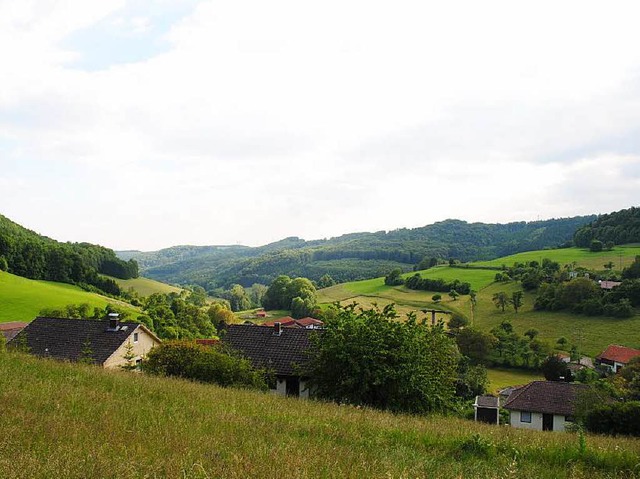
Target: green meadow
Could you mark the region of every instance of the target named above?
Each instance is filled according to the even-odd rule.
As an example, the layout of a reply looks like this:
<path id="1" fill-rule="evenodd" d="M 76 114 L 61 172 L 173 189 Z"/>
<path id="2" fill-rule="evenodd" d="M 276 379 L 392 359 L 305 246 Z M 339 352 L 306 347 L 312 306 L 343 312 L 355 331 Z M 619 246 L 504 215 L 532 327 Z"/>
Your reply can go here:
<path id="1" fill-rule="evenodd" d="M 113 277 L 109 277 L 112 279 L 118 284 L 123 291 L 127 291 L 131 288 L 143 297 L 147 297 L 155 293 L 167 294 L 172 293 L 179 293 L 184 290 L 178 287 L 147 278 L 141 277 L 126 280 Z"/>
<path id="2" fill-rule="evenodd" d="M 0 414 L 0 475 L 3 479 L 60 478 L 276 478 L 411 478 L 426 477 L 449 478 L 583 478 L 634 477 L 639 467 L 640 440 L 586 435 L 586 449 L 580 452 L 578 435 L 519 430 L 504 426 L 485 425 L 451 417 L 400 415 L 371 410 L 188 382 L 34 358 L 16 354 L 0 353 L 0 404 L 10 414 Z"/>
<path id="3" fill-rule="evenodd" d="M 455 301 L 442 292 L 442 302 L 435 305 L 431 299 L 435 292 L 409 290 L 403 286 L 384 286 L 384 278 L 340 284 L 319 291 L 319 301 L 324 306 L 337 301 L 343 304 L 354 302 L 366 307 L 376 304 L 380 306 L 395 302 L 397 311 L 403 316 L 412 311 L 435 308 L 459 313 L 471 320 L 474 326 L 482 330 L 489 331 L 505 320 L 511 321 L 516 331 L 522 334 L 529 329 L 539 330 L 539 338 L 554 345 L 559 337 L 565 337 L 570 344 L 575 344 L 583 354 L 595 356 L 610 344 L 620 344 L 632 347 L 640 347 L 640 314 L 626 319 L 577 315 L 565 312 L 534 311 L 535 293 L 525 292 L 524 305 L 518 313 L 509 308 L 504 312 L 496 308 L 492 300 L 494 294 L 503 290 L 509 294 L 522 289 L 520 283 L 494 283 L 495 270 L 456 268 L 441 266 L 420 272 L 423 277 L 440 278 L 450 281 L 454 279 L 470 283 L 477 292 L 477 305 L 472 314 L 469 296 L 461 296 Z M 623 266 L 632 262 L 636 255 L 640 255 L 640 245 L 616 246 L 612 252 L 592 253 L 587 250 L 575 248 L 529 252 L 502 258 L 490 262 L 472 263 L 476 266 L 497 266 L 548 258 L 559 262 L 563 265 L 575 262 L 579 265 L 596 268 L 621 255 Z M 405 278 L 415 273 L 406 273 Z M 614 261 L 616 270 L 619 264 Z"/>
<path id="4" fill-rule="evenodd" d="M 140 314 L 131 305 L 93 293 L 87 292 L 76 286 L 48 281 L 31 280 L 0 271 L 0 322 L 19 321 L 27 322 L 33 320 L 42 308 L 61 308 L 69 304 L 77 304 L 86 303 L 93 307 L 105 308 L 107 304 L 114 304 L 120 306 L 134 314 Z"/>
<path id="5" fill-rule="evenodd" d="M 604 265 L 610 262 L 614 263 L 613 269 L 619 271 L 633 262 L 635 256 L 640 255 L 640 245 L 634 244 L 613 247 L 612 251 L 591 252 L 587 249 L 579 248 L 570 248 L 542 250 L 520 253 L 488 261 L 469 263 L 475 266 L 486 266 L 499 267 L 503 265 L 511 266 L 516 262 L 520 262 L 525 263 L 533 261 L 541 262 L 545 257 L 562 265 L 575 263 L 580 266 L 595 270 L 605 270 Z"/>

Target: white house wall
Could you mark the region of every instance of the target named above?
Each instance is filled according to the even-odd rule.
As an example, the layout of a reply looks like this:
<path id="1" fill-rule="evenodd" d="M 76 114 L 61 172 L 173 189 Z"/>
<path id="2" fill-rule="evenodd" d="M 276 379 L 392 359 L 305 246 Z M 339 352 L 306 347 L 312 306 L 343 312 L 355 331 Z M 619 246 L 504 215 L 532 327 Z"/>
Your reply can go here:
<path id="1" fill-rule="evenodd" d="M 521 422 L 520 419 L 520 411 L 511 410 L 510 413 L 510 422 L 511 426 L 518 428 L 538 430 L 543 431 L 543 414 L 532 412 L 531 415 L 531 423 Z M 553 432 L 564 432 L 566 423 L 564 415 L 553 415 Z"/>

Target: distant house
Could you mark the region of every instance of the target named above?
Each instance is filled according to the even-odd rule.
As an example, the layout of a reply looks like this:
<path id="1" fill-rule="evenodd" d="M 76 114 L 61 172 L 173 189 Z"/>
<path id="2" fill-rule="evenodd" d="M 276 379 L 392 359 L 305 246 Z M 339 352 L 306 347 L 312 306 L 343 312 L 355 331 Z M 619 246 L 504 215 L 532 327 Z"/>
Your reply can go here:
<path id="1" fill-rule="evenodd" d="M 110 315 L 109 319 L 105 320 L 65 319 L 59 318 L 37 317 L 12 339 L 9 345 L 15 345 L 22 343 L 26 346 L 29 353 L 38 356 L 70 361 L 77 361 L 87 356 L 92 362 L 105 368 L 116 368 L 123 365 L 127 362 L 123 357 L 127 352 L 127 345 L 131 343 L 135 363 L 139 364 L 150 350 L 162 341 L 144 325 L 131 322 L 121 322 L 116 315 Z"/>
<path id="2" fill-rule="evenodd" d="M 281 327 L 293 328 L 316 329 L 320 329 L 324 327 L 324 322 L 315 318 L 307 317 L 300 319 L 294 319 L 288 316 L 286 317 L 280 318 L 263 323 L 261 326 L 274 327 L 276 323 L 280 323 Z"/>
<path id="3" fill-rule="evenodd" d="M 510 422 L 512 427 L 549 431 L 564 431 L 567 424 L 572 424 L 575 413 L 575 406 L 579 393 L 588 389 L 586 385 L 552 381 L 534 381 L 511 392 L 503 408 L 510 410 Z"/>
<path id="4" fill-rule="evenodd" d="M 227 331 L 222 337 L 223 342 L 244 355 L 255 367 L 264 368 L 273 372 L 276 380 L 272 391 L 278 394 L 290 396 L 309 397 L 308 377 L 305 373 L 309 360 L 309 353 L 312 347 L 311 336 L 320 332 L 302 328 L 282 327 L 277 321 L 273 327 L 260 327 L 244 325 L 229 325 Z"/>
<path id="5" fill-rule="evenodd" d="M 499 424 L 499 418 L 500 398 L 494 396 L 484 395 L 482 396 L 476 396 L 475 401 L 473 405 L 474 409 L 474 417 L 475 421 L 485 422 L 492 424 Z"/>
<path id="6" fill-rule="evenodd" d="M 614 372 L 618 372 L 619 369 L 627 365 L 631 359 L 640 356 L 640 350 L 617 345 L 609 345 L 605 351 L 596 356 L 595 361 L 596 365 L 599 365 L 607 367 Z"/>
<path id="7" fill-rule="evenodd" d="M 5 323 L 0 323 L 0 332 L 5 338 L 6 342 L 10 341 L 14 337 L 23 329 L 29 324 L 25 322 L 9 322 Z"/>
<path id="8" fill-rule="evenodd" d="M 622 284 L 621 282 L 613 281 L 599 281 L 599 286 L 600 284 L 601 289 L 610 290 Z"/>

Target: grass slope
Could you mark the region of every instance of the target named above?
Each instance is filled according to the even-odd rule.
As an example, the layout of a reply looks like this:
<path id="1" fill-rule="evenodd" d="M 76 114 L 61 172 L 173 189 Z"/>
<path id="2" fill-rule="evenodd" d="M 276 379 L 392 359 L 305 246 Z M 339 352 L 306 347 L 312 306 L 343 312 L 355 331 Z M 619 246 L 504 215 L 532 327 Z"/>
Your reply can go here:
<path id="1" fill-rule="evenodd" d="M 564 337 L 572 344 L 576 344 L 584 354 L 595 356 L 609 344 L 620 344 L 632 347 L 640 347 L 640 314 L 624 320 L 605 317 L 590 317 L 562 312 L 534 311 L 535 293 L 525 293 L 524 306 L 517 315 L 511 308 L 503 312 L 494 307 L 492 295 L 503 290 L 509 294 L 522 289 L 520 283 L 493 283 L 496 271 L 490 270 L 455 268 L 441 266 L 420 272 L 423 277 L 471 282 L 473 289 L 478 290 L 477 305 L 473 319 L 474 326 L 486 331 L 509 319 L 520 334 L 532 328 L 540 332 L 539 338 L 554 345 L 558 338 Z M 384 277 L 369 280 L 340 284 L 319 291 L 319 302 L 326 305 L 338 301 L 344 304 L 355 302 L 368 307 L 375 303 L 381 306 L 394 302 L 400 315 L 426 308 L 435 308 L 457 312 L 472 320 L 469 296 L 461 296 L 456 302 L 449 298 L 446 293 L 442 293 L 442 303 L 434 304 L 431 299 L 434 292 L 410 290 L 402 286 L 394 287 L 384 285 Z M 618 267 L 620 254 L 623 265 L 630 264 L 635 256 L 640 254 L 640 245 L 616 246 L 612 252 L 592 253 L 587 250 L 575 248 L 529 252 L 498 259 L 491 262 L 475 263 L 475 265 L 497 266 L 547 258 L 565 264 L 575 262 L 579 265 L 602 269 L 604 264 L 610 260 Z M 409 272 L 405 277 L 414 274 Z"/>
<path id="2" fill-rule="evenodd" d="M 518 430 L 451 418 L 406 416 L 218 387 L 43 360 L 5 353 L 0 355 L 0 402 L 9 414 L 0 414 L 0 478 L 9 479 L 44 477 L 84 478 L 89 477 L 129 478 L 175 477 L 190 478 L 296 478 L 427 477 L 452 478 L 530 477 L 543 478 L 586 477 L 621 477 L 638 464 L 640 440 L 587 436 L 587 453 L 579 454 L 576 435 Z"/>
<path id="3" fill-rule="evenodd" d="M 527 262 L 536 261 L 541 262 L 543 258 L 547 258 L 563 265 L 575 262 L 580 266 L 596 270 L 605 270 L 604 265 L 610 261 L 614 264 L 614 269 L 619 271 L 633 262 L 636 255 L 640 255 L 640 245 L 634 244 L 617 246 L 612 251 L 604 251 L 595 253 L 583 248 L 570 248 L 550 250 L 542 250 L 526 252 L 504 257 L 489 261 L 471 263 L 472 265 L 483 266 L 495 266 L 499 267 L 503 265 L 511 266 L 516 262 Z"/>
<path id="4" fill-rule="evenodd" d="M 93 307 L 103 308 L 110 303 L 125 307 L 133 313 L 139 313 L 129 305 L 97 294 L 87 292 L 73 285 L 46 281 L 31 280 L 0 271 L 0 322 L 17 321 L 30 321 L 34 319 L 42 308 L 60 308 L 70 304 L 76 304 L 87 303 Z"/>
<path id="5" fill-rule="evenodd" d="M 131 288 L 143 297 L 147 297 L 155 293 L 168 294 L 173 292 L 179 293 L 183 290 L 178 287 L 147 278 L 141 277 L 126 280 L 113 277 L 111 278 L 119 285 L 122 290 L 127 291 Z"/>

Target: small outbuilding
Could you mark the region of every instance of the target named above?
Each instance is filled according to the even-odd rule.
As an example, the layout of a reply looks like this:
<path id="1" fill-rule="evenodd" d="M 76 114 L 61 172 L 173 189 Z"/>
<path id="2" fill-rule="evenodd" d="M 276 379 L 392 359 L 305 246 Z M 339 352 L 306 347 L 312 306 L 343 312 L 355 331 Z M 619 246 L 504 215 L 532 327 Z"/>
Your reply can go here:
<path id="1" fill-rule="evenodd" d="M 596 356 L 595 364 L 607 367 L 616 374 L 620 369 L 628 364 L 630 360 L 640 356 L 640 350 L 618 345 L 609 345 L 605 351 Z"/>
<path id="2" fill-rule="evenodd" d="M 477 421 L 493 424 L 499 424 L 499 420 L 500 398 L 495 396 L 485 395 L 480 396 L 476 396 L 475 401 L 473 405 L 474 409 L 474 419 Z"/>

